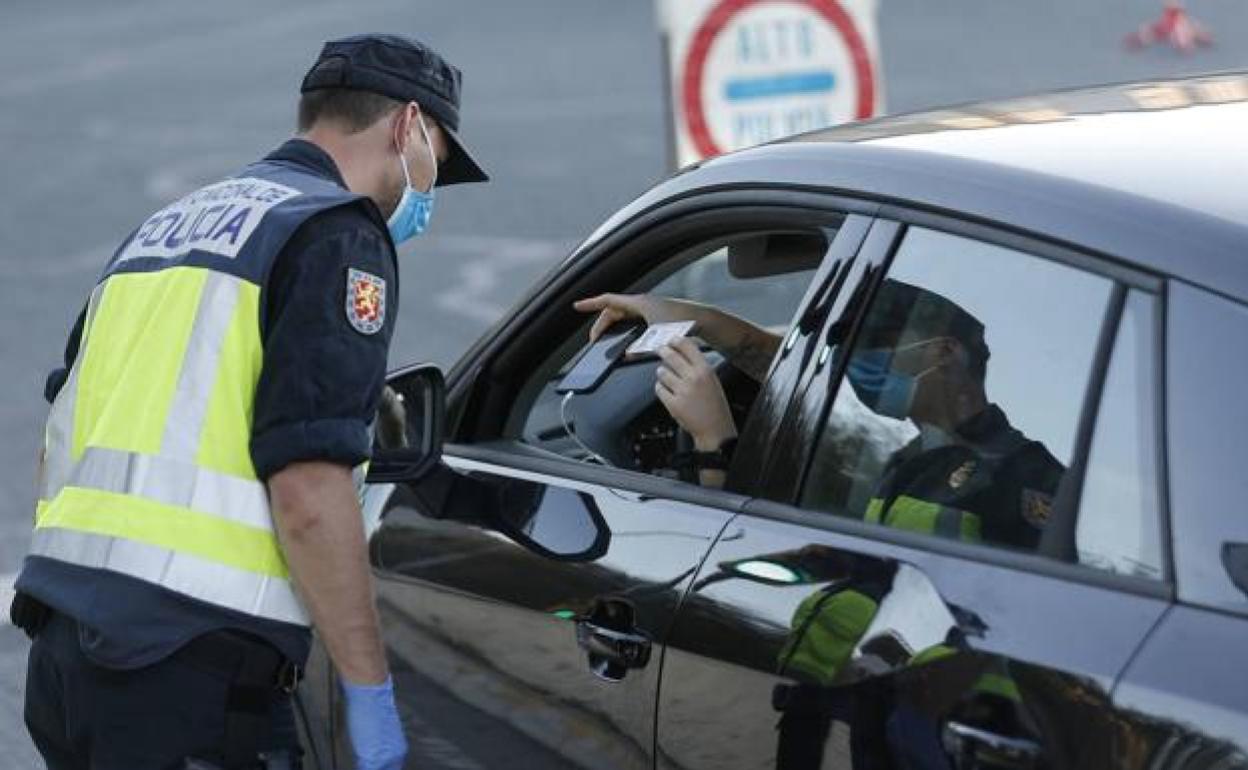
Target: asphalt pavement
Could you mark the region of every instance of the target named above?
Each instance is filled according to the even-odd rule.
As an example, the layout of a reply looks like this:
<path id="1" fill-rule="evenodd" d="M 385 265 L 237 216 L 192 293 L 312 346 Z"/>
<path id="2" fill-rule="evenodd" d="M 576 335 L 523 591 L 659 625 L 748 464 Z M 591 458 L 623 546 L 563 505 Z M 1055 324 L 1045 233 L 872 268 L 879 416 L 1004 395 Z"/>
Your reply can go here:
<path id="1" fill-rule="evenodd" d="M 7 382 L 0 417 L 0 578 L 7 586 L 25 551 L 31 522 L 33 461 L 46 411 L 41 389 L 85 296 L 114 246 L 147 214 L 174 197 L 231 172 L 280 143 L 292 132 L 297 85 L 323 39 L 363 31 L 391 31 L 419 36 L 466 72 L 462 133 L 495 178 L 491 184 L 440 190 L 430 233 L 404 247 L 400 310 L 391 364 L 425 360 L 447 365 L 538 275 L 551 267 L 600 221 L 667 173 L 666 118 L 653 5 L 647 0 L 455 0 L 211 2 L 7 0 L 0 12 L 0 343 L 0 370 Z M 998 0 L 881 0 L 880 28 L 887 109 L 892 112 L 1064 86 L 1248 67 L 1248 6 L 1240 0 L 1189 0 L 1190 9 L 1214 30 L 1216 47 L 1187 56 L 1161 47 L 1129 54 L 1120 44 L 1125 33 L 1159 12 L 1160 0 L 1051 0 L 1045 3 L 1009 3 Z M 0 767 L 40 767 L 20 722 L 20 692 L 27 643 L 15 628 L 0 626 Z M 416 744 L 443 750 L 453 736 L 432 736 Z"/>

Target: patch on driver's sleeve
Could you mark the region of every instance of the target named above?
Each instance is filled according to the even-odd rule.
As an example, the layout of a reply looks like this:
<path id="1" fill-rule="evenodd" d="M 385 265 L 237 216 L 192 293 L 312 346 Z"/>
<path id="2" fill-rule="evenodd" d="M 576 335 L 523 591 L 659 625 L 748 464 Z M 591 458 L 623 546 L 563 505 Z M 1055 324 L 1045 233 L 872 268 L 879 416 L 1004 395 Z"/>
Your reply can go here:
<path id="1" fill-rule="evenodd" d="M 385 321 L 386 304 L 384 279 L 364 271 L 349 267 L 347 277 L 347 287 L 345 307 L 347 318 L 352 327 L 363 334 L 373 334 L 382 329 Z"/>
<path id="2" fill-rule="evenodd" d="M 1051 518 L 1053 506 L 1053 497 L 1040 491 L 1029 489 L 1022 490 L 1020 505 L 1023 518 L 1036 529 L 1043 529 Z"/>

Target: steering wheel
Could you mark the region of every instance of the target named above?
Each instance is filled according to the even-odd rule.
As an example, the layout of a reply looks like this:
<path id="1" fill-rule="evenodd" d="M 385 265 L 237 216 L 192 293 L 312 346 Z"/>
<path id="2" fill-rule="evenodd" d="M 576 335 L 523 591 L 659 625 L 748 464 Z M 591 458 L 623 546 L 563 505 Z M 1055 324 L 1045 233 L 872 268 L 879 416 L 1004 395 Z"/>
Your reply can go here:
<path id="1" fill-rule="evenodd" d="M 681 480 L 697 484 L 699 480 L 697 470 L 689 466 L 677 467 L 673 460 L 678 453 L 692 450 L 694 446 L 692 436 L 679 426 L 656 396 L 654 402 L 632 421 L 626 431 L 632 451 L 634 468 L 643 472 L 678 476 Z M 727 398 L 734 421 L 738 427 L 743 425 L 761 386 L 722 357 L 716 355 L 713 361 L 717 376 Z"/>

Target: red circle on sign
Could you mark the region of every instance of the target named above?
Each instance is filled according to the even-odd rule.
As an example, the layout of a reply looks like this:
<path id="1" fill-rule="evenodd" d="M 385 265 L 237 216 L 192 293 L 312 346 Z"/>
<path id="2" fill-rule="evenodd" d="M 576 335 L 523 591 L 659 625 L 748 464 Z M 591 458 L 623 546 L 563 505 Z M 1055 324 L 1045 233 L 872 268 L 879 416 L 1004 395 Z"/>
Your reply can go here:
<path id="1" fill-rule="evenodd" d="M 706 17 L 693 36 L 684 64 L 682 83 L 682 103 L 688 130 L 698 152 L 705 157 L 717 155 L 722 152 L 711 136 L 702 102 L 702 89 L 705 64 L 712 44 L 735 15 L 750 7 L 770 0 L 721 0 Z M 869 118 L 874 110 L 874 79 L 870 58 L 865 44 L 848 13 L 834 0 L 784 0 L 793 3 L 808 6 L 833 25 L 840 33 L 849 49 L 858 83 L 855 119 Z"/>

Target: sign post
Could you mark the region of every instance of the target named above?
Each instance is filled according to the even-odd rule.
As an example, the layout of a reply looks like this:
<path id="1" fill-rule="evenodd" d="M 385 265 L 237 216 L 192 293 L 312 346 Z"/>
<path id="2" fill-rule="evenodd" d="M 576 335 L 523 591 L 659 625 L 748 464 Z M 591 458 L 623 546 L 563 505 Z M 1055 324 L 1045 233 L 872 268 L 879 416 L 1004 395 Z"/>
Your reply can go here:
<path id="1" fill-rule="evenodd" d="M 874 116 L 883 112 L 874 0 L 656 0 L 667 63 L 670 122 L 676 166 L 795 133 Z"/>

